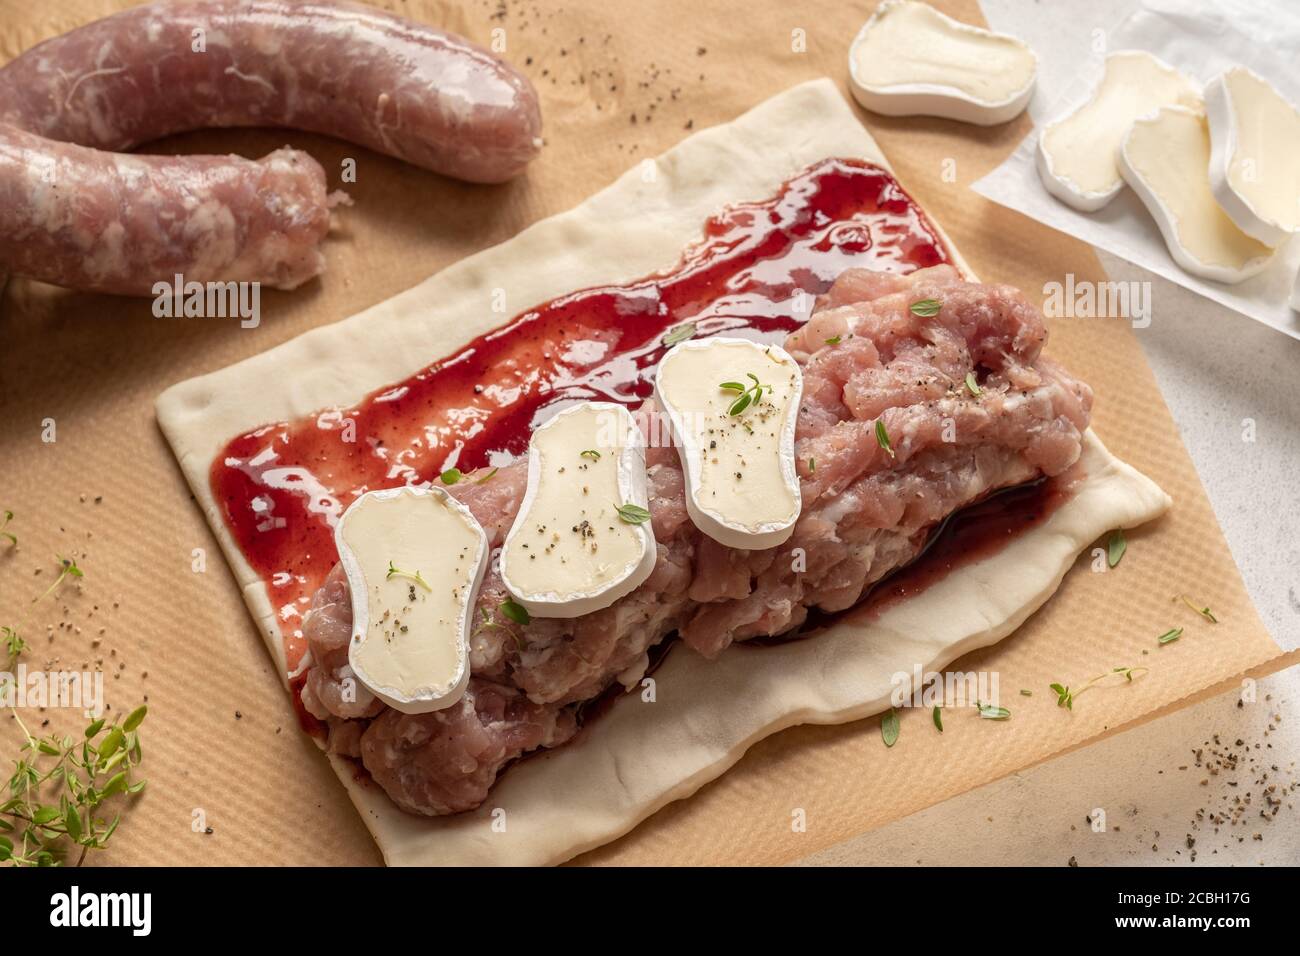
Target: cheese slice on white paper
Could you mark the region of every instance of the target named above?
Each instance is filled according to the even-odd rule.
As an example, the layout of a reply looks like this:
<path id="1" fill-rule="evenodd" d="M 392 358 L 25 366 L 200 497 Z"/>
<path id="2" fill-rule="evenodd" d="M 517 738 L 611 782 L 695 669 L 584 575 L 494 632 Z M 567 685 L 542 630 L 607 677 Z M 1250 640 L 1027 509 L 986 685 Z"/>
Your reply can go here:
<path id="1" fill-rule="evenodd" d="M 957 21 L 922 3 L 905 0 L 889 0 L 878 8 L 851 44 L 849 58 L 852 95 L 866 108 L 887 115 L 931 115 L 982 125 L 1005 123 L 1023 111 L 1031 98 L 1036 77 L 1037 57 L 1020 39 Z"/>
<path id="2" fill-rule="evenodd" d="M 656 373 L 656 397 L 667 417 L 684 467 L 687 512 L 700 530 L 726 546 L 748 549 L 775 548 L 790 537 L 801 510 L 801 491 L 794 458 L 794 435 L 802 387 L 801 368 L 784 349 L 739 338 L 717 337 L 684 342 L 666 353 Z"/>
<path id="3" fill-rule="evenodd" d="M 532 615 L 540 617 L 575 617 L 607 607 L 643 583 L 655 566 L 656 548 L 648 508 L 644 439 L 627 409 L 615 403 L 586 402 L 564 410 L 535 430 L 530 441 L 527 491 L 501 553 L 501 577 L 509 592 Z"/>
<path id="4" fill-rule="evenodd" d="M 1146 206 L 1159 227 L 1173 260 L 1188 272 L 1217 282 L 1238 283 L 1262 271 L 1268 264 L 1274 250 L 1242 232 L 1217 203 L 1210 188 L 1208 170 L 1210 143 L 1205 117 L 1202 113 L 1180 107 L 1167 107 L 1137 121 L 1123 141 L 1119 157 L 1120 172 Z"/>
<path id="5" fill-rule="evenodd" d="M 358 680 L 387 704 L 403 713 L 423 713 L 448 707 L 461 698 L 469 678 L 468 639 L 472 613 L 488 560 L 488 537 L 468 508 L 441 488 L 402 488 L 364 493 L 346 509 L 335 530 L 335 542 L 352 594 L 353 628 L 348 661 Z"/>
<path id="6" fill-rule="evenodd" d="M 1211 140 L 1210 181 L 1215 198 L 1242 231 L 1267 245 L 1278 246 L 1300 228 L 1300 112 L 1266 81 L 1244 67 L 1236 67 L 1213 79 L 1204 93 Z"/>
<path id="7" fill-rule="evenodd" d="M 1085 211 L 1094 211 L 1108 204 L 1124 185 L 1117 163 L 1117 155 L 1121 142 L 1135 120 L 1169 104 L 1197 108 L 1201 100 L 1200 91 L 1189 78 L 1149 53 L 1141 51 L 1121 51 L 1106 58 L 1103 78 L 1086 102 L 1067 115 L 1048 124 L 1038 139 L 1037 164 L 1041 179 L 1049 192 L 1070 206 Z"/>

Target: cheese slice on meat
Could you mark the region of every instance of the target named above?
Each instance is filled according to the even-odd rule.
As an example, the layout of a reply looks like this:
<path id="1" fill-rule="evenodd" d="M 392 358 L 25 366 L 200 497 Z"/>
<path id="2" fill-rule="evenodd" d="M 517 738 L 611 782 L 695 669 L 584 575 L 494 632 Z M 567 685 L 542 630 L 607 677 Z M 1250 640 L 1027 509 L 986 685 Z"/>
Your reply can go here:
<path id="1" fill-rule="evenodd" d="M 681 458 L 686 480 L 686 502 L 689 515 L 700 530 L 726 546 L 748 549 L 773 548 L 788 539 L 801 510 L 801 491 L 794 460 L 794 435 L 803 377 L 795 360 L 783 349 L 743 339 L 718 337 L 681 343 L 666 354 L 656 373 L 656 396 L 668 419 Z"/>
<path id="2" fill-rule="evenodd" d="M 405 713 L 423 713 L 449 707 L 461 698 L 469 678 L 468 635 L 471 614 L 488 561 L 487 535 L 466 507 L 441 488 L 404 488 L 364 493 L 344 512 L 335 530 L 336 546 L 348 580 L 354 611 L 349 663 L 357 679 L 388 705 Z"/>
<path id="3" fill-rule="evenodd" d="M 589 402 L 566 409 L 535 430 L 530 441 L 527 492 L 501 552 L 501 577 L 508 590 L 531 615 L 542 617 L 576 617 L 609 606 L 644 582 L 655 566 L 656 548 L 648 511 L 644 438 L 626 408 L 615 403 Z"/>

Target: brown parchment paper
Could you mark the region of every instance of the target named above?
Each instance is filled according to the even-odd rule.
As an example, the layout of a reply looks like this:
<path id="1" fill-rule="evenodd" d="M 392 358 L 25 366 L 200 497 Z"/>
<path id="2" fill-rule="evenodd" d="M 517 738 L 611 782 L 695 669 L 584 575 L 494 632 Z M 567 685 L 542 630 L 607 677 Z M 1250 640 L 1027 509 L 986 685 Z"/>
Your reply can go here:
<path id="1" fill-rule="evenodd" d="M 745 2 L 388 2 L 376 4 L 488 43 L 502 29 L 508 57 L 530 75 L 542 96 L 547 147 L 523 178 L 500 188 L 457 184 L 340 142 L 286 131 L 230 131 L 174 137 L 151 151 L 264 153 L 286 142 L 310 150 L 337 179 L 343 158 L 357 158 L 357 183 L 345 185 L 357 205 L 338 216 L 325 277 L 293 293 L 263 292 L 261 327 L 245 331 L 229 320 L 156 320 L 148 302 L 78 294 L 12 279 L 0 299 L 0 507 L 14 510 L 18 549 L 0 543 L 0 624 L 25 618 L 29 667 L 104 668 L 110 715 L 149 701 L 144 737 L 146 789 L 100 862 L 120 864 L 376 864 L 380 856 L 322 755 L 303 734 L 233 580 L 153 420 L 152 401 L 168 385 L 237 361 L 382 300 L 465 255 L 501 241 L 535 220 L 570 207 L 636 162 L 672 146 L 690 130 L 725 121 L 796 82 L 829 74 L 847 94 L 846 47 L 874 4 Z M 581 861 L 595 863 L 776 863 L 789 861 L 998 777 L 1140 722 L 1289 664 L 1254 612 L 1190 461 L 1128 323 L 1064 318 L 1051 323 L 1050 352 L 1097 388 L 1094 427 L 1114 453 L 1154 478 L 1176 501 L 1168 517 L 1129 535 L 1129 551 L 1116 571 L 1094 575 L 1085 554 L 1052 600 L 1010 639 L 953 667 L 996 670 L 1012 720 L 997 723 L 949 710 L 940 736 L 925 712 L 904 712 L 899 743 L 886 751 L 875 719 L 838 727 L 799 727 L 763 741 L 724 777 Z M 924 118 L 889 119 L 858 111 L 908 188 L 943 225 L 982 279 L 1015 283 L 1035 296 L 1048 281 L 1105 279 L 1090 248 L 977 197 L 967 186 L 1002 159 L 1029 130 L 1027 117 L 990 130 Z M 131 4 L 123 0 L 65 0 L 57 5 L 0 0 L 0 61 L 46 38 Z M 1115 666 L 1150 666 L 1134 684 L 1090 691 L 1072 713 L 1058 708 L 1046 685 L 1056 680 L 1077 685 Z M 43 604 L 29 605 L 56 573 L 54 554 L 75 554 L 87 576 Z M 1213 627 L 1170 599 L 1182 591 L 1211 606 L 1222 623 Z M 982 23 L 975 0 L 934 4 L 968 22 Z M 78 715 L 51 709 L 49 729 L 75 729 Z M 1187 628 L 1180 642 L 1158 649 L 1154 637 L 1174 625 Z M 795 807 L 807 814 L 807 833 L 791 832 Z M 11 754 L 18 734 L 6 719 L 0 734 Z"/>

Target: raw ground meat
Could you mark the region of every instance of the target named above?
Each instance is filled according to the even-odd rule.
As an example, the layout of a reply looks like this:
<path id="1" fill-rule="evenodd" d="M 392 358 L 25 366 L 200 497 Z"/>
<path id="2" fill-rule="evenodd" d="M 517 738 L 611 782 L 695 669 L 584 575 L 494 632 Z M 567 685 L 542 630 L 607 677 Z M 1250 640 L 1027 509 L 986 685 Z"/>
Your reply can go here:
<path id="1" fill-rule="evenodd" d="M 330 725 L 330 746 L 359 757 L 377 782 L 404 810 L 432 816 L 478 807 L 504 765 L 533 748 L 559 746 L 576 732 L 575 709 L 616 683 L 633 687 L 649 665 L 649 649 L 673 633 L 704 658 L 716 657 L 734 641 L 781 634 L 802 625 L 811 608 L 833 613 L 855 605 L 869 586 L 918 555 L 930 531 L 949 514 L 997 489 L 1064 472 L 1078 459 L 1092 401 L 1091 389 L 1039 354 L 1047 335 L 1040 312 L 1015 288 L 965 282 L 947 265 L 903 276 L 850 269 L 820 298 L 809 322 L 788 337 L 786 347 L 803 366 L 804 388 L 795 442 L 804 506 L 791 539 L 777 548 L 755 551 L 726 548 L 699 532 L 687 517 L 682 471 L 675 448 L 648 448 L 650 508 L 659 557 L 652 575 L 639 589 L 607 608 L 575 619 L 534 619 L 527 627 L 514 624 L 496 611 L 508 595 L 495 568 L 486 575 L 478 601 L 479 626 L 471 640 L 472 679 L 463 701 L 447 710 L 421 715 L 399 715 L 354 684 L 346 659 L 352 617 L 346 583 L 337 567 L 317 595 L 303 628 L 314 661 L 302 696 L 305 707 Z M 463 481 L 450 490 L 474 512 L 495 548 L 501 545 L 526 490 L 526 461 L 520 459 L 483 484 Z M 652 399 L 635 414 L 647 435 L 667 434 L 649 418 L 658 413 Z M 916 315 L 911 306 L 929 298 L 941 303 L 936 315 Z M 893 456 L 876 440 L 876 420 L 884 421 Z M 978 396 L 965 384 L 968 372 L 977 380 Z"/>

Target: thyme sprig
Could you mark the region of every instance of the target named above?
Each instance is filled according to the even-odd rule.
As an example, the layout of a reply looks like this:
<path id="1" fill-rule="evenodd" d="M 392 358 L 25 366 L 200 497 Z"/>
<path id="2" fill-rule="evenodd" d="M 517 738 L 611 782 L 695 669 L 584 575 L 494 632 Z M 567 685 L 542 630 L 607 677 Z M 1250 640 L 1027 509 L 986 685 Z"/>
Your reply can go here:
<path id="1" fill-rule="evenodd" d="M 395 566 L 394 562 L 390 560 L 387 571 L 386 580 L 390 580 L 395 577 L 406 578 L 411 580 L 428 591 L 432 591 L 430 584 L 423 578 L 421 573 L 418 569 L 413 572 L 404 570 Z"/>
<path id="2" fill-rule="evenodd" d="M 74 864 L 80 866 L 89 851 L 105 848 L 121 821 L 121 811 L 109 821 L 99 814 L 106 801 L 119 794 L 135 795 L 144 789 L 146 782 L 131 777 L 142 756 L 138 729 L 148 711 L 143 704 L 128 715 L 122 723 L 106 726 L 103 717 L 90 720 L 79 741 L 71 735 L 34 737 L 13 707 L 14 718 L 26 737 L 8 784 L 9 798 L 0 804 L 0 860 L 15 866 L 62 866 L 72 848 L 81 847 Z M 59 796 L 48 799 L 41 793 L 57 785 Z"/>
<path id="3" fill-rule="evenodd" d="M 1185 594 L 1178 594 L 1172 599 L 1176 602 L 1180 600 L 1188 607 L 1203 617 L 1211 623 L 1215 624 L 1219 623 L 1217 618 L 1208 606 L 1199 606 L 1195 603 Z"/>
<path id="4" fill-rule="evenodd" d="M 761 383 L 757 376 L 752 373 L 745 373 L 752 383 L 748 385 L 738 382 L 724 382 L 719 385 L 720 390 L 739 393 L 737 397 L 728 408 L 728 415 L 737 416 L 744 412 L 746 408 L 759 403 L 762 399 L 765 389 L 769 394 L 773 391 L 773 386 Z"/>
<path id="5" fill-rule="evenodd" d="M 1087 681 L 1083 686 L 1075 690 L 1061 683 L 1053 683 L 1049 685 L 1050 689 L 1057 694 L 1059 707 L 1065 707 L 1072 710 L 1074 701 L 1078 696 L 1106 679 L 1117 676 L 1122 676 L 1126 682 L 1132 682 L 1135 677 L 1141 676 L 1149 671 L 1148 667 L 1141 666 L 1137 667 L 1116 667 Z"/>
<path id="6" fill-rule="evenodd" d="M 61 571 L 56 579 L 45 592 L 33 599 L 32 603 L 35 604 L 51 594 L 69 577 L 84 578 L 84 573 L 77 565 L 75 559 L 56 555 L 56 559 L 60 565 Z"/>

